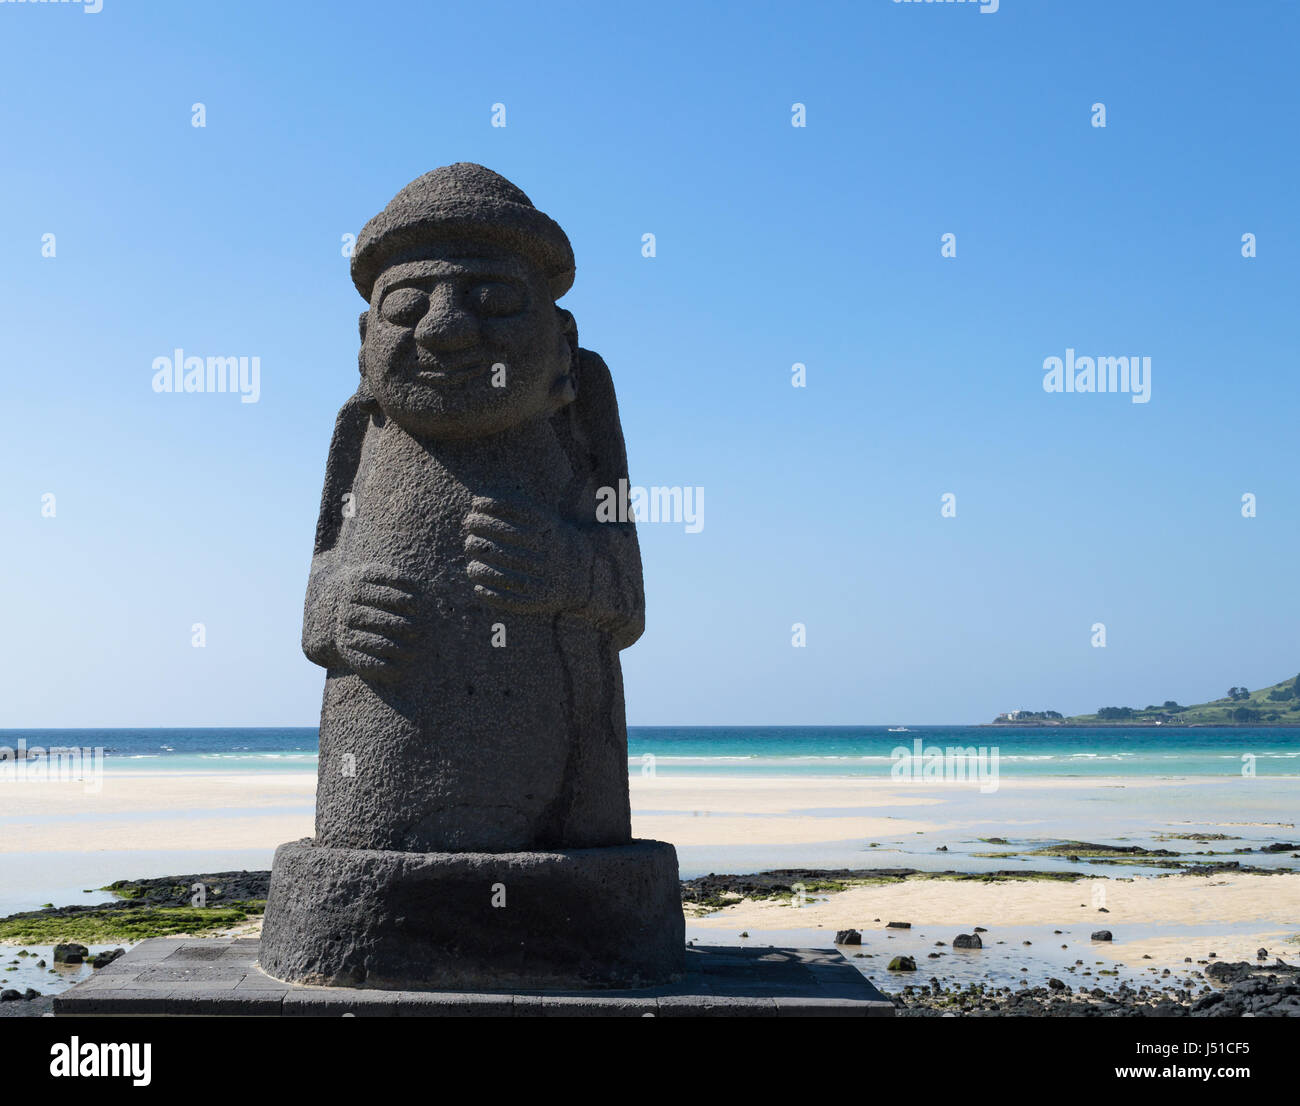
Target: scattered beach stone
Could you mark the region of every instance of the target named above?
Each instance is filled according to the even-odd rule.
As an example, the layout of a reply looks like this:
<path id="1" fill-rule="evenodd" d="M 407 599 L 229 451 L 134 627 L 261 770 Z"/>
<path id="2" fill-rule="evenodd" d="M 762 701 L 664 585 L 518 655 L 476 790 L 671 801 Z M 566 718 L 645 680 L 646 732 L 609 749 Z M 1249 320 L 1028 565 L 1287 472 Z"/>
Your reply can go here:
<path id="1" fill-rule="evenodd" d="M 1108 913 L 1109 912 L 1108 908 L 1103 907 L 1099 907 L 1101 908 L 1098 908 L 1098 912 Z"/>
<path id="2" fill-rule="evenodd" d="M 907 956 L 898 956 L 889 961 L 888 970 L 893 971 L 913 971 L 917 970 L 915 960 Z"/>
<path id="3" fill-rule="evenodd" d="M 1267 959 L 1268 953 L 1266 949 L 1262 947 L 1257 950 L 1256 957 L 1261 960 Z"/>
<path id="4" fill-rule="evenodd" d="M 861 945 L 861 932 L 855 929 L 846 929 L 837 931 L 835 939 L 835 944 L 856 945 Z"/>
<path id="5" fill-rule="evenodd" d="M 1058 978 L 1053 977 L 1048 979 L 1048 985 L 1052 990 L 1057 991 L 1063 990 L 1066 988 L 1066 984 Z"/>
<path id="6" fill-rule="evenodd" d="M 7 1002 L 21 1000 L 23 995 L 18 991 L 13 989 L 5 989 L 0 992 L 0 1002 Z"/>
<path id="7" fill-rule="evenodd" d="M 102 952 L 94 957 L 91 963 L 94 969 L 100 969 L 110 964 L 125 954 L 125 948 L 118 947 L 110 951 Z"/>
<path id="8" fill-rule="evenodd" d="M 1112 941 L 1113 936 L 1110 930 L 1100 930 L 1092 932 L 1091 937 L 1092 941 Z"/>
<path id="9" fill-rule="evenodd" d="M 911 922 L 901 922 L 891 921 L 887 923 L 886 928 L 901 929 L 911 929 Z"/>
<path id="10" fill-rule="evenodd" d="M 55 944 L 53 951 L 53 958 L 56 963 L 81 964 L 89 953 L 89 949 L 84 945 L 77 943 Z"/>
<path id="11" fill-rule="evenodd" d="M 986 928 L 981 926 L 977 926 L 973 928 L 975 933 L 980 933 L 987 932 Z"/>
<path id="12" fill-rule="evenodd" d="M 974 934 L 961 934 L 955 937 L 952 944 L 953 948 L 974 949 L 980 949 L 983 947 L 982 942 L 978 935 Z"/>

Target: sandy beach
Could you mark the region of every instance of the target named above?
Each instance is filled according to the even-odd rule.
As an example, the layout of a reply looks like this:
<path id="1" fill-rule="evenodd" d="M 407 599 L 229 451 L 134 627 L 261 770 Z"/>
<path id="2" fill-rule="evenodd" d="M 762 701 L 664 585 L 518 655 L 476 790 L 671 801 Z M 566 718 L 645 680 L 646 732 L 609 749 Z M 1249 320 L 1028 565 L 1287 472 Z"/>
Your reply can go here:
<path id="1" fill-rule="evenodd" d="M 966 782 L 898 782 L 882 776 L 638 773 L 634 766 L 630 787 L 634 835 L 673 842 L 684 879 L 785 869 L 807 870 L 815 889 L 802 898 L 724 896 L 705 909 L 687 906 L 687 939 L 699 944 L 827 947 L 841 930 L 858 930 L 861 942 L 840 949 L 886 992 L 909 986 L 1041 988 L 1054 978 L 1087 988 L 1170 986 L 1199 994 L 1215 961 L 1255 961 L 1260 948 L 1289 962 L 1300 954 L 1300 873 L 1292 871 L 1294 838 L 1294 779 L 1258 781 L 1247 788 L 1233 779 L 1038 776 L 1005 777 L 994 794 Z M 194 771 L 109 763 L 98 781 L 0 783 L 0 916 L 41 906 L 103 903 L 112 897 L 100 889 L 115 880 L 269 868 L 276 845 L 312 834 L 316 776 L 310 769 Z M 54 976 L 29 967 L 52 950 L 29 943 L 30 959 L 7 967 L 8 984 L 49 988 Z M 831 892 L 816 890 L 817 875 L 830 870 L 874 873 L 869 881 Z M 1050 847 L 1065 841 L 1094 843 L 1115 853 L 1072 857 Z M 980 933 L 984 946 L 977 953 L 952 947 L 961 933 Z M 57 988 L 72 984 L 91 969 L 59 967 Z M 896 956 L 912 957 L 919 970 L 906 975 L 887 968 Z M 253 914 L 231 932 L 255 935 L 262 919 Z M 1200 864 L 1213 866 L 1212 874 L 1190 874 Z M 1110 941 L 1093 940 L 1101 928 L 1113 934 Z"/>
<path id="2" fill-rule="evenodd" d="M 1029 807 L 1005 802 L 1006 816 L 993 815 L 973 787 L 957 784 L 900 785 L 887 780 L 806 777 L 648 776 L 633 774 L 630 779 L 634 835 L 684 846 L 718 846 L 806 843 L 990 830 L 1017 830 L 1037 824 Z M 165 841 L 171 849 L 211 847 L 216 833 L 228 848 L 265 848 L 312 833 L 316 777 L 314 772 L 252 773 L 134 771 L 107 769 L 98 791 L 74 780 L 6 787 L 0 852 L 147 849 Z M 1086 783 L 1060 778 L 1003 779 L 998 795 L 1049 801 L 1063 820 L 1081 790 L 1090 799 L 1099 793 L 1161 791 L 1194 786 L 1176 779 L 1097 779 Z"/>
<path id="3" fill-rule="evenodd" d="M 1220 832 L 1247 847 L 1294 833 L 1284 818 L 1233 821 L 1230 803 L 1190 824 L 1185 813 L 1194 805 L 1210 810 L 1205 787 L 1185 780 L 1026 778 L 1003 780 L 996 796 L 957 784 L 899 785 L 888 780 L 829 777 L 676 776 L 660 773 L 630 777 L 634 833 L 674 843 L 682 858 L 683 876 L 801 866 L 970 872 L 1080 870 L 1061 857 L 1009 856 L 987 840 L 1034 842 L 1055 839 L 1158 844 L 1177 831 Z M 1104 923 L 1117 931 L 1116 941 L 1098 954 L 1181 962 L 1185 956 L 1232 955 L 1295 938 L 1300 920 L 1300 874 L 1150 875 L 1138 869 L 1097 864 L 1072 883 L 1024 878 L 991 882 L 930 879 L 856 887 L 795 908 L 776 900 L 748 901 L 689 923 L 697 939 L 737 941 L 741 932 L 871 930 L 894 918 L 955 933 L 975 927 L 1083 929 Z M 0 886 L 6 902 L 28 909 L 81 882 L 80 892 L 119 879 L 201 870 L 228 853 L 239 867 L 266 868 L 277 844 L 313 833 L 314 772 L 177 772 L 108 768 L 98 790 L 76 782 L 51 782 L 5 788 L 0 853 L 12 858 L 0 863 L 23 888 Z"/>

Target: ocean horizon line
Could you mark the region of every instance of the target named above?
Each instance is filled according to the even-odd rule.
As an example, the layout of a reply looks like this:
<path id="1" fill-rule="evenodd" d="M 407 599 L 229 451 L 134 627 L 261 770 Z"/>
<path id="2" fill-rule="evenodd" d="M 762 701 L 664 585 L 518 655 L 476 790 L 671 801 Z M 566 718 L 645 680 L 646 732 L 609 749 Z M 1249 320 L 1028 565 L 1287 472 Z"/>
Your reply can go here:
<path id="1" fill-rule="evenodd" d="M 319 730 L 318 723 L 207 723 L 179 724 L 138 725 L 14 726 L 0 728 L 0 735 L 23 732 L 81 732 L 91 730 L 111 731 L 116 730 L 147 731 L 214 729 L 283 730 L 292 729 Z M 628 729 L 769 729 L 896 729 L 902 723 L 797 723 L 777 722 L 705 723 L 683 722 L 661 723 L 638 723 L 628 722 Z M 908 730 L 920 729 L 969 728 L 991 726 L 988 722 L 933 722 L 904 724 Z M 1017 729 L 1032 729 L 1037 727 L 1026 725 L 1013 727 Z M 1044 725 L 1044 729 L 1061 728 Z"/>

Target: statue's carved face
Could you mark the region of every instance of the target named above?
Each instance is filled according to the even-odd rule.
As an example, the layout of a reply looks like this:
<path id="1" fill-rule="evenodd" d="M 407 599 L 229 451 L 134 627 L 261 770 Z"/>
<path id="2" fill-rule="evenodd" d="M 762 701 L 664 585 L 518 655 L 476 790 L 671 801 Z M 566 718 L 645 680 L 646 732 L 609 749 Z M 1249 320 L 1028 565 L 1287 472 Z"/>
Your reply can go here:
<path id="1" fill-rule="evenodd" d="M 509 254 L 494 255 L 481 247 L 448 245 L 432 248 L 423 258 L 393 265 L 378 278 L 373 291 L 364 344 L 364 369 L 369 386 L 384 412 L 408 432 L 429 437 L 465 438 L 491 434 L 556 411 L 573 398 L 570 368 L 572 351 L 542 274 L 525 259 Z"/>

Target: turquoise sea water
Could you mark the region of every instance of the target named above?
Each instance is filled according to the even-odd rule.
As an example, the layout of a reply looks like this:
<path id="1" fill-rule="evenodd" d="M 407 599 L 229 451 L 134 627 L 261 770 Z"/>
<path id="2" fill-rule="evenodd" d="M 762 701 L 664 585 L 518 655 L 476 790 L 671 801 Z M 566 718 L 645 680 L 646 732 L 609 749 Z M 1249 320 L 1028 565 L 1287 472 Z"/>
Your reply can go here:
<path id="1" fill-rule="evenodd" d="M 1107 727 L 1071 729 L 1026 727 L 926 726 L 891 733 L 886 727 L 629 727 L 629 771 L 642 772 L 652 757 L 655 772 L 679 775 L 787 775 L 869 777 L 889 776 L 895 748 L 913 749 L 918 739 L 923 747 L 997 750 L 998 772 L 1004 776 L 1177 776 L 1216 777 L 1241 776 L 1245 757 L 1249 756 L 1256 776 L 1300 777 L 1300 728 L 1250 728 L 1212 727 L 1183 729 Z M 67 746 L 104 749 L 106 767 L 169 771 L 314 771 L 318 736 L 315 728 L 262 728 L 0 730 L 0 747 Z"/>

